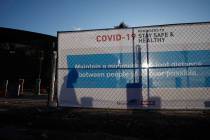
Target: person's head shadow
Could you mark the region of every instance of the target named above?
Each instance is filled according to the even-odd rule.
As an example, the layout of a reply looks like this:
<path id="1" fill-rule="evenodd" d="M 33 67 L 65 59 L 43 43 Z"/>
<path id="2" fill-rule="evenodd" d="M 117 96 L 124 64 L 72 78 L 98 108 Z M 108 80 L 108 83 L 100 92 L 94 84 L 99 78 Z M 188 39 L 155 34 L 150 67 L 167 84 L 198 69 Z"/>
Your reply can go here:
<path id="1" fill-rule="evenodd" d="M 79 76 L 77 71 L 74 67 L 72 70 L 71 68 L 67 76 L 67 88 L 74 88 L 74 84 L 76 83 Z"/>

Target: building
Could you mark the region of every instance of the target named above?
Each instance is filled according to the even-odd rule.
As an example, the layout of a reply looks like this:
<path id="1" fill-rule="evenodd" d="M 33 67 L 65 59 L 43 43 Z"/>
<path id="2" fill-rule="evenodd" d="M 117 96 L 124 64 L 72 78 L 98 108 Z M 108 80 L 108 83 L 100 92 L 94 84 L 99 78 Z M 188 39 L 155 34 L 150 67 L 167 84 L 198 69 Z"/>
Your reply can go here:
<path id="1" fill-rule="evenodd" d="M 0 63 L 1 67 L 0 72 L 0 93 L 3 97 L 5 94 L 6 86 L 11 86 L 16 89 L 19 82 L 24 86 L 20 88 L 24 91 L 35 91 L 37 86 L 37 79 L 41 79 L 41 92 L 45 93 L 49 86 L 51 74 L 51 67 L 52 69 L 51 62 L 52 54 L 53 50 L 56 50 L 56 41 L 57 41 L 56 37 L 43 34 L 26 31 L 6 28 L 0 28 Z"/>

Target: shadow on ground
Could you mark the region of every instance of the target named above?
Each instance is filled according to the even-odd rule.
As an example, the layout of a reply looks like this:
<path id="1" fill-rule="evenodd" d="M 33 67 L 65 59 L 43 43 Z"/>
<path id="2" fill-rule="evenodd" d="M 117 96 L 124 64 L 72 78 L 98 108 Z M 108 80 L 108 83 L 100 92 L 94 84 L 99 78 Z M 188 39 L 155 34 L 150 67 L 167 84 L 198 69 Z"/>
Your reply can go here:
<path id="1" fill-rule="evenodd" d="M 22 102 L 18 104 L 18 102 L 13 103 L 11 102 L 0 102 L 0 140 L 33 140 L 37 139 L 41 140 L 48 139 L 87 139 L 98 140 L 99 138 L 102 140 L 136 140 L 140 139 L 144 140 L 151 139 L 201 139 L 209 136 L 210 124 L 210 111 L 179 111 L 141 110 L 119 110 L 97 109 L 61 108 L 47 108 L 47 100 L 40 100 L 40 102 L 36 100 L 36 102 Z"/>

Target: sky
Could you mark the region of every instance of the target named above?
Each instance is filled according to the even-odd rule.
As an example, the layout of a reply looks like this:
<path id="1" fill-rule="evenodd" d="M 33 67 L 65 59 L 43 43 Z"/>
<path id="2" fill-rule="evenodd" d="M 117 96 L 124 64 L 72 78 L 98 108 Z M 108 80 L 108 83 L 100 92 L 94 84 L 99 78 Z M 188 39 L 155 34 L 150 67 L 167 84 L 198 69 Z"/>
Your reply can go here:
<path id="1" fill-rule="evenodd" d="M 0 27 L 2 27 L 18 29 L 47 34 L 56 36 L 57 31 L 62 31 L 85 30 L 91 29 L 112 28 L 122 22 L 126 23 L 129 27 L 142 26 L 156 25 L 169 24 L 179 23 L 198 22 L 206 22 L 210 21 L 210 0 L 0 0 Z"/>

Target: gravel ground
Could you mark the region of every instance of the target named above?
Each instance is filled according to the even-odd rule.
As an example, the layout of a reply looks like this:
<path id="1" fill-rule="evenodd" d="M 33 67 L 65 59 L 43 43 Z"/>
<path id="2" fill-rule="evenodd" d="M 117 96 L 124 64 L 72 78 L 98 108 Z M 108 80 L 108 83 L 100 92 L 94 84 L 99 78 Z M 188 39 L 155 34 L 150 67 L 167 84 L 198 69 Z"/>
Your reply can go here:
<path id="1" fill-rule="evenodd" d="M 38 96 L 40 97 L 20 98 L 13 99 L 3 98 L 0 99 L 0 140 L 33 140 L 57 139 L 62 140 L 67 139 L 76 140 L 80 139 L 105 140 L 136 140 L 143 139 L 141 140 L 162 139 L 200 139 L 209 137 L 210 123 L 210 111 L 198 110 L 191 111 L 187 110 L 121 110 L 99 109 L 64 108 L 51 108 L 47 107 L 47 96 Z"/>

